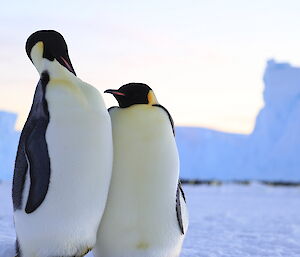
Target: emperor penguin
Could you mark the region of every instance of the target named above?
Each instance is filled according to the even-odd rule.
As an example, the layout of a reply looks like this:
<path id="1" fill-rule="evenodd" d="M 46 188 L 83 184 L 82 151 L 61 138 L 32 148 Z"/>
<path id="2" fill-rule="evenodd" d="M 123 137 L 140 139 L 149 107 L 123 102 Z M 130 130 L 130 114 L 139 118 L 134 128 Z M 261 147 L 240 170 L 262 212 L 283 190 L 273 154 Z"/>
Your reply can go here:
<path id="1" fill-rule="evenodd" d="M 70 60 L 66 43 L 62 35 L 54 30 L 43 30 L 33 33 L 26 42 L 26 53 L 36 68 L 40 76 L 35 92 L 31 109 L 22 131 L 18 147 L 15 165 L 12 194 L 14 211 L 14 218 L 17 241 L 17 257 L 75 257 L 84 256 L 96 243 L 97 230 L 103 213 L 107 198 L 112 168 L 112 142 L 111 121 L 103 100 L 97 89 L 79 79 L 76 74 Z"/>
<path id="2" fill-rule="evenodd" d="M 175 257 L 179 256 L 188 225 L 188 216 L 184 193 L 179 180 L 179 159 L 174 134 L 174 127 L 172 118 L 166 108 L 159 104 L 152 89 L 145 84 L 137 83 L 129 83 L 116 90 L 109 89 L 104 92 L 113 94 L 120 106 L 109 108 L 112 124 L 114 155 L 112 176 L 106 208 L 98 232 L 97 242 L 93 252 L 96 257 Z"/>

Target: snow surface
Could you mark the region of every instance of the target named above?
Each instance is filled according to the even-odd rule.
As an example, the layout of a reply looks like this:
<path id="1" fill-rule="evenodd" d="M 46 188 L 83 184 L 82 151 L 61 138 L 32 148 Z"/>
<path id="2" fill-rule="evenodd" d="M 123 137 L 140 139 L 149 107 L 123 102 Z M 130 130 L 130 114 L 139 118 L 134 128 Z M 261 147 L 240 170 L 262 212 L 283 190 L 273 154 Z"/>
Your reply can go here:
<path id="1" fill-rule="evenodd" d="M 184 245 L 181 257 L 248 257 L 253 256 L 258 257 L 262 256 L 267 257 L 293 257 L 300 256 L 300 187 L 277 187 L 263 186 L 259 184 L 254 184 L 250 186 L 239 186 L 230 184 L 221 186 L 184 186 L 187 198 L 190 215 L 190 225 Z M 15 236 L 13 226 L 12 210 L 10 194 L 11 194 L 11 186 L 9 182 L 4 182 L 0 184 L 0 257 L 14 257 L 14 245 Z M 93 257 L 92 253 L 88 253 L 87 257 Z"/>

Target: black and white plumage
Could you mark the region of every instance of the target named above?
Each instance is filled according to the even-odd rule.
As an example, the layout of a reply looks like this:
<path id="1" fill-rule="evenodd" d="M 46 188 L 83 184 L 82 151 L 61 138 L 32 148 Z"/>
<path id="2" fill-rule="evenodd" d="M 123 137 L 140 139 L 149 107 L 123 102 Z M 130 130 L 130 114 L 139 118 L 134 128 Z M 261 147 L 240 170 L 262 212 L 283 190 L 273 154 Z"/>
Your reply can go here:
<path id="1" fill-rule="evenodd" d="M 144 84 L 136 83 L 130 83 L 117 90 L 106 90 L 105 92 L 113 94 L 119 103 L 119 107 L 114 107 L 109 110 L 112 122 L 114 149 L 114 156 L 112 177 L 107 204 L 98 232 L 97 243 L 94 251 L 95 257 L 175 257 L 179 256 L 188 225 L 188 215 L 183 191 L 179 182 L 179 162 L 178 153 L 174 136 L 174 128 L 172 119 L 167 109 L 159 105 L 151 88 Z"/>
<path id="2" fill-rule="evenodd" d="M 47 72 L 44 72 L 41 76 L 40 80 L 38 83 L 30 113 L 21 133 L 16 159 L 13 186 L 13 205 L 15 211 L 22 208 L 23 203 L 22 198 L 26 176 L 29 169 L 31 179 L 30 188 L 27 201 L 25 205 L 25 211 L 27 214 L 31 213 L 37 209 L 43 201 L 47 193 L 50 179 L 50 161 L 47 144 L 45 136 L 46 131 L 49 121 L 49 115 L 47 103 L 45 96 L 45 89 L 49 81 L 49 76 Z"/>
<path id="3" fill-rule="evenodd" d="M 65 257 L 82 256 L 94 246 L 98 227 L 104 210 L 110 181 L 112 161 L 112 142 L 110 118 L 104 104 L 102 97 L 95 88 L 79 79 L 76 75 L 69 57 L 66 43 L 61 35 L 57 31 L 48 30 L 36 32 L 29 37 L 26 44 L 26 50 L 29 57 L 40 74 L 40 80 L 37 86 L 29 115 L 22 131 L 19 143 L 15 166 L 12 191 L 14 211 L 14 217 L 17 239 L 18 257 L 46 257 L 61 256 Z"/>

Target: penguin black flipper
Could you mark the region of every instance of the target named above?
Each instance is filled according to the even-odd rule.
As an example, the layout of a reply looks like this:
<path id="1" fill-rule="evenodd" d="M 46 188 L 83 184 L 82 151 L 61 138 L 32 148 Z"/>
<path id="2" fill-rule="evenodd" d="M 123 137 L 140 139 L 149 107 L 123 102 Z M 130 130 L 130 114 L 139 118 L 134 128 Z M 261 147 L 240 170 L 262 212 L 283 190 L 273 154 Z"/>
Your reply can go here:
<path id="1" fill-rule="evenodd" d="M 28 171 L 28 166 L 25 154 L 25 150 L 23 146 L 24 136 L 22 131 L 18 147 L 16 159 L 15 164 L 13 180 L 12 194 L 14 211 L 18 210 L 16 209 L 21 209 L 22 203 L 22 195 L 24 187 L 26 177 L 27 169 Z"/>
<path id="2" fill-rule="evenodd" d="M 178 187 L 180 191 L 185 203 L 186 203 L 185 193 L 184 193 L 181 182 L 179 179 L 178 186 Z"/>
<path id="3" fill-rule="evenodd" d="M 50 179 L 50 161 L 45 135 L 49 120 L 49 115 L 47 102 L 45 98 L 45 88 L 49 81 L 49 76 L 46 72 L 41 75 L 41 78 L 37 86 L 34 97 L 32 106 L 28 117 L 21 134 L 16 158 L 13 182 L 13 187 L 12 191 L 14 210 L 22 208 L 22 198 L 25 181 L 28 168 L 30 173 L 30 188 L 25 210 L 27 214 L 30 213 L 37 209 L 44 199 L 47 193 Z"/>
<path id="4" fill-rule="evenodd" d="M 26 154 L 29 162 L 30 182 L 30 188 L 26 206 L 24 211 L 27 213 L 31 213 L 37 209 L 41 204 L 45 198 L 48 190 L 50 178 L 50 162 L 47 145 L 45 138 L 45 134 L 48 124 L 48 120 L 40 120 L 35 126 L 26 143 Z"/>
<path id="5" fill-rule="evenodd" d="M 18 239 L 16 239 L 15 246 L 15 257 L 21 257 L 20 247 L 19 246 Z"/>
<path id="6" fill-rule="evenodd" d="M 180 230 L 183 235 L 185 234 L 184 229 L 182 217 L 181 206 L 180 196 L 182 196 L 185 202 L 185 198 L 182 187 L 181 188 L 181 183 L 179 180 L 176 194 L 176 211 L 178 223 Z"/>

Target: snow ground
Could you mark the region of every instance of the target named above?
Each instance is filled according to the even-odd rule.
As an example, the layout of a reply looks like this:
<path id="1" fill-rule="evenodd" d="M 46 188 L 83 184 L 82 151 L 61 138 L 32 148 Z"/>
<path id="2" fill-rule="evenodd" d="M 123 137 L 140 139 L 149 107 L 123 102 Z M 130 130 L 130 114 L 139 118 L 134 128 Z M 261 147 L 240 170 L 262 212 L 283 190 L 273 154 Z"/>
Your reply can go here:
<path id="1" fill-rule="evenodd" d="M 216 186 L 184 186 L 188 202 L 190 214 L 190 225 L 184 245 L 181 257 L 244 257 L 253 256 L 257 257 L 261 256 L 268 257 L 289 257 L 300 256 L 300 187 L 270 187 L 257 184 L 249 186 L 230 185 Z M 13 257 L 14 232 L 12 217 L 12 210 L 10 198 L 10 186 L 9 182 L 3 182 L 0 186 L 0 257 Z M 92 257 L 91 253 L 86 257 Z"/>

